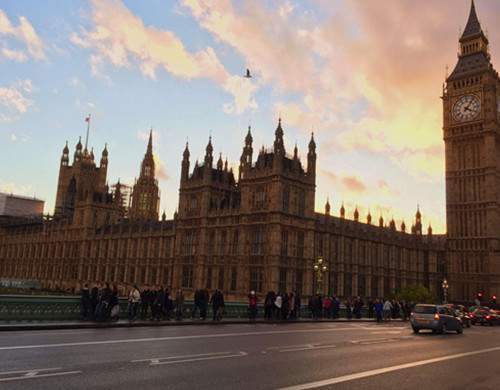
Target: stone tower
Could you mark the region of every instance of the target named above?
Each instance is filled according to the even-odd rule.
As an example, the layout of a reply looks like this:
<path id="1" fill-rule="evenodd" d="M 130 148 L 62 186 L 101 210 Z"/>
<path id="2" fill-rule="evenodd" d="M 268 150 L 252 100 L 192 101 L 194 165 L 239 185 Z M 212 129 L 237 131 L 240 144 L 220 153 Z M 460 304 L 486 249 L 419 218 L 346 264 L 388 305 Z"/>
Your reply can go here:
<path id="1" fill-rule="evenodd" d="M 500 190 L 500 79 L 491 62 L 487 37 L 480 26 L 473 0 L 467 24 L 459 40 L 460 46 L 457 63 L 452 73 L 447 77 L 443 92 L 443 119 L 446 165 L 447 259 L 446 273 L 450 287 L 449 294 L 450 298 L 459 301 L 472 301 L 479 291 L 485 296 L 500 292 L 500 199 L 498 195 Z"/>
<path id="2" fill-rule="evenodd" d="M 130 211 L 130 218 L 133 219 L 156 221 L 158 220 L 159 194 L 158 182 L 155 177 L 155 165 L 152 147 L 152 130 L 151 130 L 148 143 L 147 150 L 141 165 L 141 170 L 139 178 L 134 185 L 132 195 L 132 203 Z"/>

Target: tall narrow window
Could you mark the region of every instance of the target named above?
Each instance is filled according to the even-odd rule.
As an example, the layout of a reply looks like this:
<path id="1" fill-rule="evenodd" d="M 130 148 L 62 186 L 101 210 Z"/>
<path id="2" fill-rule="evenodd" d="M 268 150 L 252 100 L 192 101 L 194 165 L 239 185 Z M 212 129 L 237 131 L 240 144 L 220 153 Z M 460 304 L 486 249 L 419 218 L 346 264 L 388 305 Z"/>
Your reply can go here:
<path id="1" fill-rule="evenodd" d="M 288 188 L 283 191 L 283 201 L 282 208 L 284 213 L 288 213 L 289 211 L 290 194 L 290 190 Z"/>
<path id="2" fill-rule="evenodd" d="M 232 254 L 238 254 L 239 236 L 239 232 L 237 229 L 235 232 L 234 230 L 233 241 L 233 245 Z"/>
<path id="3" fill-rule="evenodd" d="M 232 267 L 231 272 L 231 280 L 230 289 L 231 291 L 235 291 L 236 290 L 237 274 L 237 269 L 236 267 Z"/>
<path id="4" fill-rule="evenodd" d="M 224 288 L 224 269 L 221 265 L 221 267 L 219 267 L 219 273 L 218 284 L 218 288 L 219 290 L 223 290 Z"/>

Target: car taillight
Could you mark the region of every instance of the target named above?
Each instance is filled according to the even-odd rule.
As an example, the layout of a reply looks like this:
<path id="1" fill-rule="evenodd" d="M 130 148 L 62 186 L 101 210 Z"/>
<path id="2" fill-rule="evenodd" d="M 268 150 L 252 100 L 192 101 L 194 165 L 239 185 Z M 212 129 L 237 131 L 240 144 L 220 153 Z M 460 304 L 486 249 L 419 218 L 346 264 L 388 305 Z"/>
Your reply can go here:
<path id="1" fill-rule="evenodd" d="M 436 313 L 434 316 L 434 318 L 435 320 L 439 320 L 440 318 L 439 314 Z"/>
<path id="2" fill-rule="evenodd" d="M 488 315 L 487 314 L 486 319 L 490 319 L 491 317 L 492 316 Z"/>
<path id="3" fill-rule="evenodd" d="M 470 314 L 469 313 L 470 318 L 474 318 L 474 315 Z"/>
<path id="4" fill-rule="evenodd" d="M 410 314 L 410 318 L 413 318 L 414 317 L 414 313 L 412 311 Z"/>

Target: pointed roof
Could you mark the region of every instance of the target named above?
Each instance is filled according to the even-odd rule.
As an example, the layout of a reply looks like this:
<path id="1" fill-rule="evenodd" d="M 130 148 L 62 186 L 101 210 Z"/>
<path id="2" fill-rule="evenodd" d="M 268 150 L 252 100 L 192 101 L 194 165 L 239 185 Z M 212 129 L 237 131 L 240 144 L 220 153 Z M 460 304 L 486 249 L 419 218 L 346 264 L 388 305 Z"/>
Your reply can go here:
<path id="1" fill-rule="evenodd" d="M 147 149 L 147 154 L 152 155 L 152 133 L 153 131 L 151 127 L 150 133 Z"/>
<path id="2" fill-rule="evenodd" d="M 472 0 L 470 12 L 467 24 L 461 37 L 459 42 L 461 42 L 471 37 L 479 35 L 484 35 L 479 21 L 476 13 L 474 0 Z"/>

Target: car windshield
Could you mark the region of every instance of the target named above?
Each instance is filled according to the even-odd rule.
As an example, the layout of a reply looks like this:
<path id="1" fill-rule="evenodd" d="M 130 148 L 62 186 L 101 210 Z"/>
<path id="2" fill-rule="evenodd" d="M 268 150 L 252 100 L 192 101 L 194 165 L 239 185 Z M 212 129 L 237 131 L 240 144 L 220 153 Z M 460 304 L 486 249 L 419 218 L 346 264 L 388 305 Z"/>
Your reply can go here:
<path id="1" fill-rule="evenodd" d="M 415 313 L 424 314 L 435 314 L 436 312 L 436 307 L 434 306 L 421 306 L 417 305 L 416 307 L 415 305 L 414 311 Z"/>

